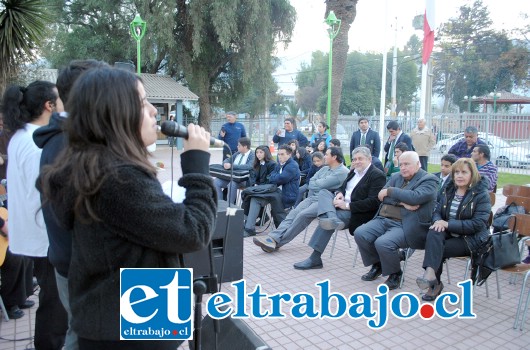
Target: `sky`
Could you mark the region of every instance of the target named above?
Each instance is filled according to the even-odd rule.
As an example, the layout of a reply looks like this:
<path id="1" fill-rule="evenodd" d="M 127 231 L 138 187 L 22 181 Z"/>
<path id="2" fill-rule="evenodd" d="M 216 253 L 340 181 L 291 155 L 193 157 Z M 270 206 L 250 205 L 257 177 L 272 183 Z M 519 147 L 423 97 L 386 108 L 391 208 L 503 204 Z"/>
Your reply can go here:
<path id="1" fill-rule="evenodd" d="M 423 35 L 422 31 L 415 31 L 412 27 L 412 21 L 415 16 L 424 13 L 425 5 L 424 0 L 359 0 L 357 4 L 357 14 L 349 32 L 349 48 L 350 52 L 355 50 L 363 52 L 383 52 L 386 44 L 387 51 L 391 49 L 396 41 L 399 48 L 403 47 L 412 34 L 416 33 L 421 39 Z M 327 26 L 324 22 L 325 8 L 325 0 L 290 0 L 291 4 L 297 10 L 297 20 L 292 41 L 286 50 L 280 48 L 277 53 L 282 63 L 274 75 L 282 94 L 293 95 L 296 88 L 294 81 L 296 74 L 302 62 L 310 63 L 312 51 L 320 50 L 324 52 L 329 52 L 329 38 L 327 32 Z M 522 0 L 483 0 L 483 4 L 488 7 L 495 29 L 504 29 L 509 30 L 515 27 L 524 25 L 524 21 L 518 16 L 522 12 L 530 15 L 530 1 Z M 457 15 L 459 6 L 472 3 L 472 0 L 435 0 L 435 16 L 436 28 L 442 23 Z M 387 6 L 387 24 L 385 27 L 385 6 Z M 396 27 L 398 28 L 396 40 Z"/>

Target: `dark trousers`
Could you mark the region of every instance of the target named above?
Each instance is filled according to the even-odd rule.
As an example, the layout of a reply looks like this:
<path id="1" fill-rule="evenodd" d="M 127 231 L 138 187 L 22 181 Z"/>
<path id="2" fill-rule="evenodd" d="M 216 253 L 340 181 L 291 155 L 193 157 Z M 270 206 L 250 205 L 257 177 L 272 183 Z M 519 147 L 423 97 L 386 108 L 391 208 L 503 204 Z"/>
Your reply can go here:
<path id="1" fill-rule="evenodd" d="M 425 247 L 425 254 L 423 264 L 423 268 L 432 267 L 436 272 L 436 276 L 439 282 L 443 269 L 443 261 L 447 258 L 453 257 L 470 256 L 471 254 L 467 244 L 462 236 L 458 237 L 452 237 L 448 232 L 439 232 L 432 230 L 428 231 Z"/>
<path id="2" fill-rule="evenodd" d="M 6 253 L 6 257 L 4 263 L 1 268 L 1 279 L 0 295 L 1 295 L 5 305 L 8 309 L 13 306 L 23 304 L 29 296 L 33 295 L 33 263 L 31 259 L 24 256 L 11 253 L 9 248 Z"/>
<path id="3" fill-rule="evenodd" d="M 49 350 L 62 349 L 65 342 L 65 337 L 68 326 L 68 321 L 67 314 L 60 300 L 58 293 L 54 268 L 49 261 L 47 257 L 33 257 L 34 267 L 34 273 L 40 286 L 39 301 L 39 306 L 36 312 L 34 344 L 36 349 L 42 349 Z"/>
<path id="4" fill-rule="evenodd" d="M 428 164 L 428 156 L 419 156 L 420 164 L 421 168 L 426 171 L 429 171 L 427 170 Z"/>

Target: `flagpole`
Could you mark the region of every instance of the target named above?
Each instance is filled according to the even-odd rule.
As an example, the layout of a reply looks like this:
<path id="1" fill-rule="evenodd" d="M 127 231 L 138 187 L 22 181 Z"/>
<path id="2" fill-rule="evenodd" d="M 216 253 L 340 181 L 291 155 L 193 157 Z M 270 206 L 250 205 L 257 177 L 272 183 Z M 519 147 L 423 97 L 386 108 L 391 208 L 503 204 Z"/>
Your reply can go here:
<path id="1" fill-rule="evenodd" d="M 426 64 L 422 64 L 422 70 L 421 85 L 420 106 L 420 110 L 419 112 L 420 118 L 425 118 L 426 111 L 427 97 L 427 81 L 428 67 L 428 63 Z"/>
<path id="2" fill-rule="evenodd" d="M 435 0 L 425 0 L 425 8 L 423 25 L 424 33 L 422 59 L 422 76 L 421 85 L 420 108 L 420 118 L 425 118 L 427 113 L 427 107 L 430 103 L 432 92 L 432 86 L 428 83 L 429 77 L 429 62 L 431 58 L 431 55 L 434 44 L 435 13 Z"/>
<path id="3" fill-rule="evenodd" d="M 386 42 L 388 22 L 388 0 L 385 0 L 385 9 L 383 41 L 383 51 L 382 74 L 381 88 L 380 109 L 379 138 L 384 141 L 385 120 L 386 106 L 386 81 L 387 59 L 387 44 Z M 382 161 L 385 159 L 382 151 L 379 156 Z"/>

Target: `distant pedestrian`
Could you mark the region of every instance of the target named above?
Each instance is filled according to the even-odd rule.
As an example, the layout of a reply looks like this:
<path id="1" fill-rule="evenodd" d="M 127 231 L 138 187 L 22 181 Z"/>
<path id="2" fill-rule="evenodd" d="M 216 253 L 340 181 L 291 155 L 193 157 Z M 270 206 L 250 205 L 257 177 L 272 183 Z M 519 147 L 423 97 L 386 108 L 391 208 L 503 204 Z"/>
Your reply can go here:
<path id="1" fill-rule="evenodd" d="M 246 131 L 244 125 L 236 121 L 237 117 L 236 112 L 226 112 L 226 116 L 227 122 L 221 128 L 218 138 L 226 143 L 223 149 L 223 159 L 225 159 L 237 152 L 238 140 L 243 137 L 247 137 Z"/>
<path id="2" fill-rule="evenodd" d="M 410 135 L 414 148 L 419 156 L 421 168 L 426 171 L 428 166 L 428 158 L 430 153 L 436 142 L 434 133 L 430 129 L 426 127 L 426 121 L 424 118 L 420 118 L 417 123 L 417 127 L 412 130 Z"/>

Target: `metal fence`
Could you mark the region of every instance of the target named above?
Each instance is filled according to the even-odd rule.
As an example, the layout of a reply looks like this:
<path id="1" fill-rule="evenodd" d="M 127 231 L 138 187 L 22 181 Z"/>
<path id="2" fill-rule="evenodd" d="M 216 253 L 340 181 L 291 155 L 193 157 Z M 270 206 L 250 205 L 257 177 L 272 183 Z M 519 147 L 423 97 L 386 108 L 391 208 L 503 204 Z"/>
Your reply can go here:
<path id="1" fill-rule="evenodd" d="M 429 162 L 433 164 L 439 164 L 441 156 L 448 151 L 451 146 L 460 139 L 462 133 L 467 126 L 475 126 L 479 131 L 479 137 L 487 141 L 492 153 L 492 161 L 500 167 L 498 171 L 523 174 L 530 174 L 530 115 L 512 115 L 476 113 L 458 113 L 460 114 L 426 115 L 427 125 L 436 134 L 437 142 L 430 155 Z M 248 135 L 251 139 L 253 147 L 264 144 L 269 145 L 277 129 L 283 126 L 284 116 L 272 114 L 269 118 L 261 117 L 250 119 L 237 119 L 244 124 Z M 338 120 L 337 133 L 332 136 L 340 140 L 344 152 L 349 152 L 349 141 L 352 133 L 358 130 L 358 124 L 359 116 L 340 116 Z M 410 116 L 389 117 L 385 117 L 383 142 L 389 137 L 385 125 L 391 120 L 397 120 L 401 125 L 403 132 L 408 133 L 416 126 L 418 117 Z M 226 121 L 224 117 L 212 120 L 211 129 L 214 136 L 216 136 L 221 127 Z M 303 122 L 298 126 L 309 139 L 315 130 L 307 122 Z M 367 116 L 372 129 L 379 132 L 379 116 Z"/>

